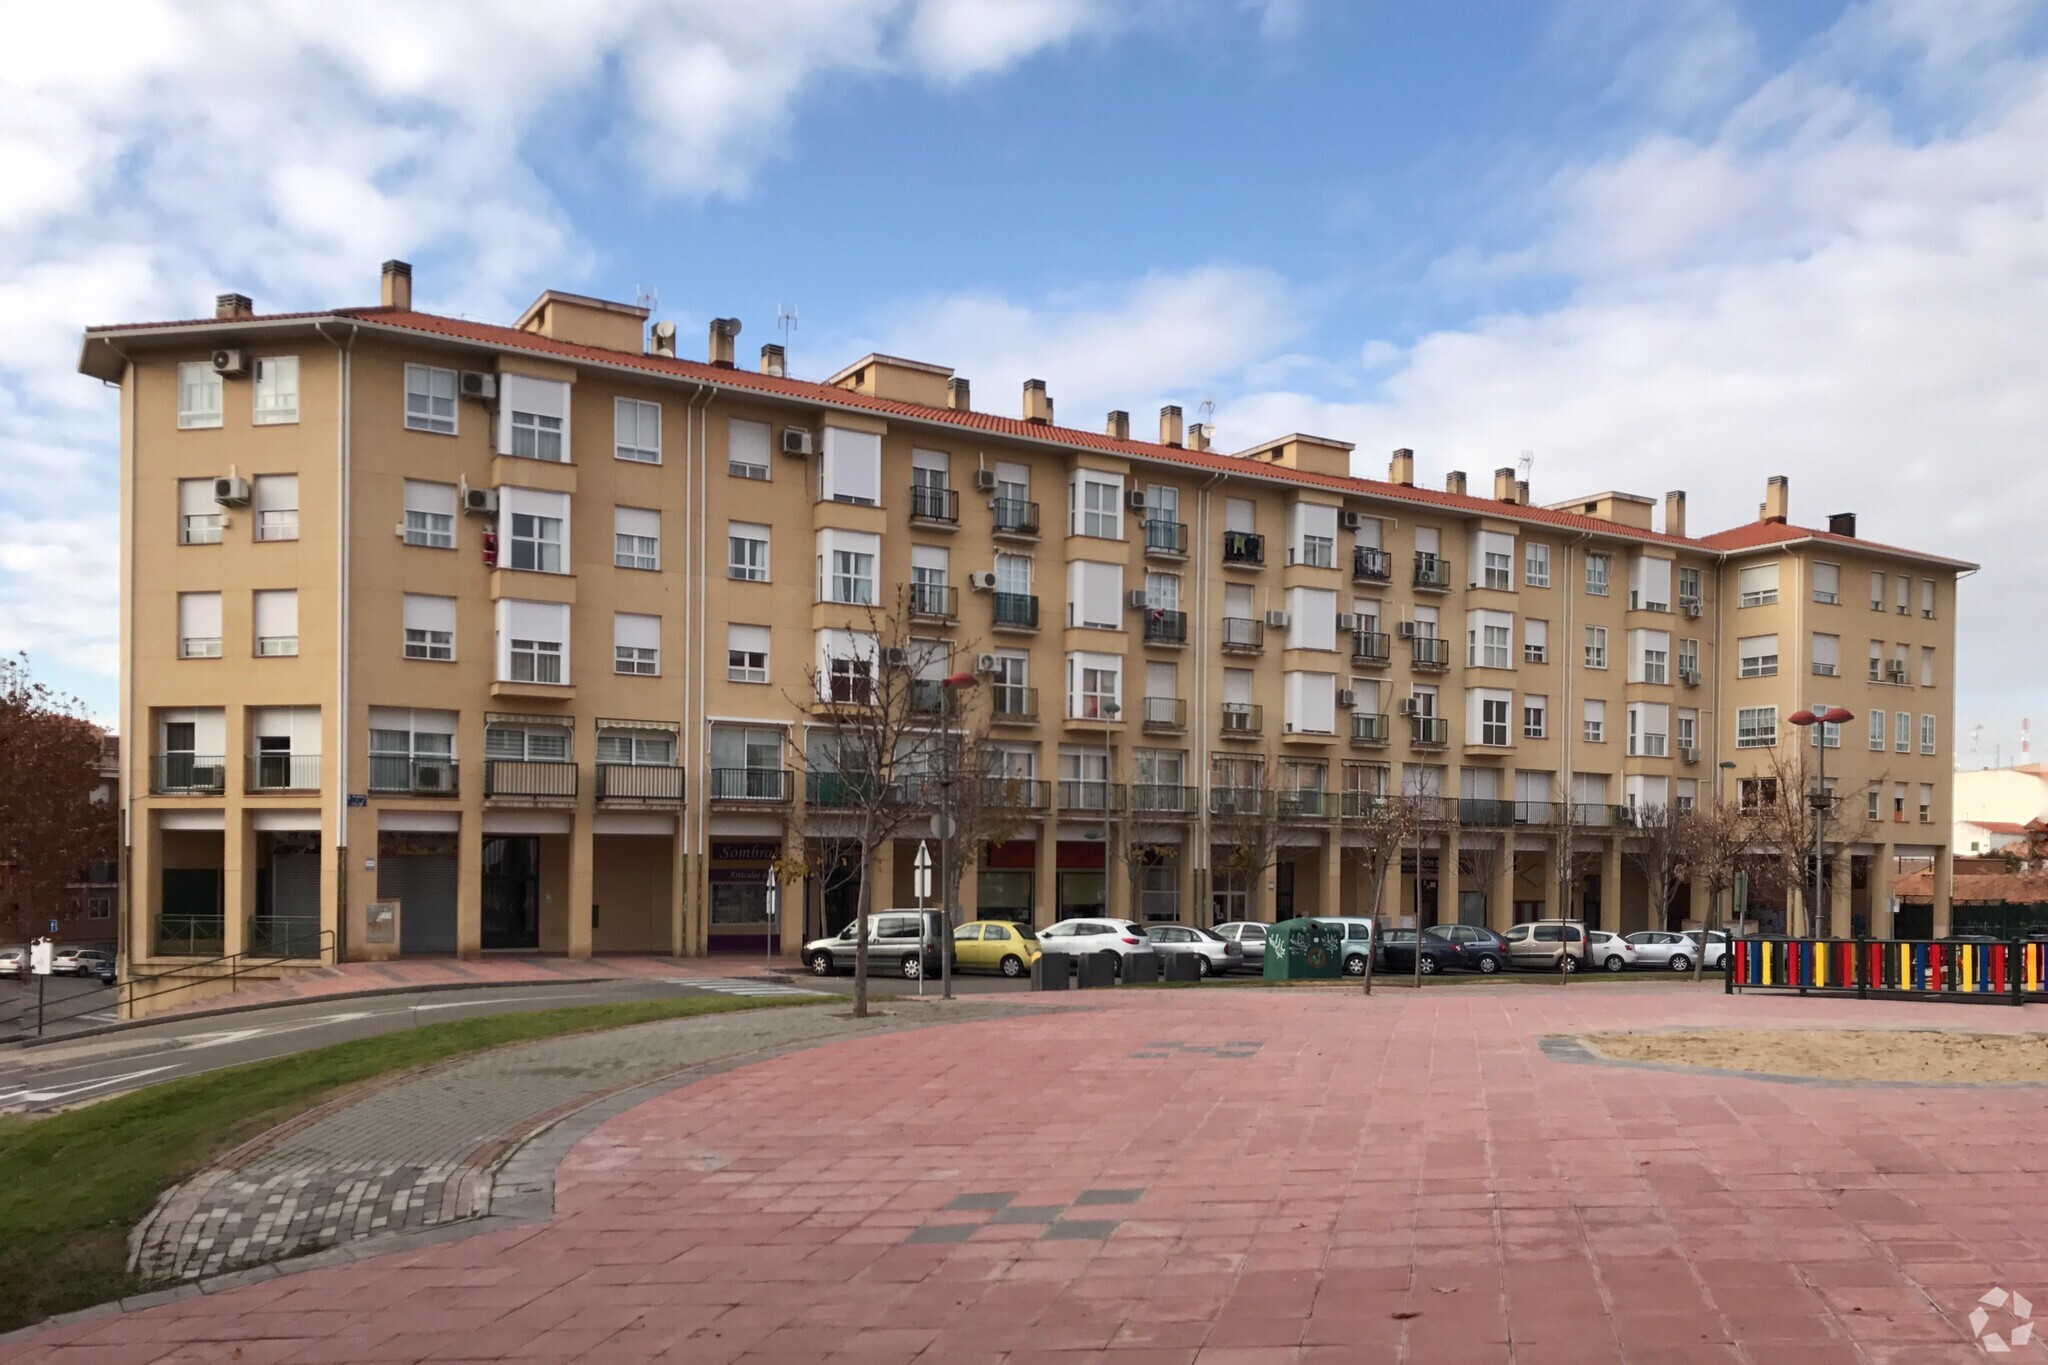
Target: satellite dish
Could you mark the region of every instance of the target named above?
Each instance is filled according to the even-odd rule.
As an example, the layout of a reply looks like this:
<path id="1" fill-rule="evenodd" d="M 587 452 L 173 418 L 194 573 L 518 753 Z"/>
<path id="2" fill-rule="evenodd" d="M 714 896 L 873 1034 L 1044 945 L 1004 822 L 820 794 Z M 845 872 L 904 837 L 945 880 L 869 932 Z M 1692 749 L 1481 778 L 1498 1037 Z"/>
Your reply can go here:
<path id="1" fill-rule="evenodd" d="M 676 334 L 675 324 L 671 321 L 664 320 L 655 323 L 652 330 L 655 337 L 662 340 L 672 339 Z"/>

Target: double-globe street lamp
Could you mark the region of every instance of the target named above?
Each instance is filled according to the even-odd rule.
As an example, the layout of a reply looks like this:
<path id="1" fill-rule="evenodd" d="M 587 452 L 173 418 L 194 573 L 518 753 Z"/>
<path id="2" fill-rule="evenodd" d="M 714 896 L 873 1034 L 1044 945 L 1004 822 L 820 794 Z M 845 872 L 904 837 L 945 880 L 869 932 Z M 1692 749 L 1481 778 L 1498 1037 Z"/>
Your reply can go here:
<path id="1" fill-rule="evenodd" d="M 1811 937 L 1818 938 L 1823 870 L 1823 843 L 1827 819 L 1832 809 L 1832 798 L 1826 787 L 1825 756 L 1828 748 L 1826 731 L 1824 727 L 1818 734 L 1818 774 L 1813 790 L 1806 795 L 1812 815 L 1812 888 L 1807 910 L 1807 923 Z M 1787 717 L 1788 723 L 1804 731 L 1816 725 L 1837 727 L 1855 720 L 1853 713 L 1842 707 L 1827 707 L 1819 710 L 1801 709 Z"/>

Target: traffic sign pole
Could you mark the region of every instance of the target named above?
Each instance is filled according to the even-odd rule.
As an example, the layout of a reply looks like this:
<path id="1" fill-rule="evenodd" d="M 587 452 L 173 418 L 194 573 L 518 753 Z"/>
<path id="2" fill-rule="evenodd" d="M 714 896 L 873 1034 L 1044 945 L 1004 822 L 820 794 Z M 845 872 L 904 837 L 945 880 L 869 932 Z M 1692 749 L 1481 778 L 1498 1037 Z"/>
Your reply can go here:
<path id="1" fill-rule="evenodd" d="M 914 892 L 918 900 L 920 930 L 919 935 L 920 948 L 917 993 L 922 998 L 925 984 L 924 961 L 928 930 L 925 902 L 931 895 L 932 859 L 927 841 L 920 840 L 913 866 Z"/>

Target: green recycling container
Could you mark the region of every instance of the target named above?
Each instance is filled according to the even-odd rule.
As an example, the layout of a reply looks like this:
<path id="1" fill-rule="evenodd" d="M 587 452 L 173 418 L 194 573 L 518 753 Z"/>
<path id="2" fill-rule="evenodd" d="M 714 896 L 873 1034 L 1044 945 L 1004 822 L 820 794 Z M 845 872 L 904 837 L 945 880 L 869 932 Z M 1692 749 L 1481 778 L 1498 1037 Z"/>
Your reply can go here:
<path id="1" fill-rule="evenodd" d="M 1312 919 L 1291 919 L 1276 923 L 1269 928 L 1262 975 L 1268 980 L 1337 980 L 1343 977 L 1343 926 Z"/>

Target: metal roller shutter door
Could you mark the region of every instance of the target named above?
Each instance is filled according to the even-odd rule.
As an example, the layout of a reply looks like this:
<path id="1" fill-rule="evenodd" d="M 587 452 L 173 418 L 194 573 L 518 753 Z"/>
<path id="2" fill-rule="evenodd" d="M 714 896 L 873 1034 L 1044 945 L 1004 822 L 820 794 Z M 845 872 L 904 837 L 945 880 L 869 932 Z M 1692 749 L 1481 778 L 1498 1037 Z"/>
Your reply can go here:
<path id="1" fill-rule="evenodd" d="M 400 946 L 402 954 L 454 954 L 457 949 L 457 859 L 452 857 L 400 856 L 379 858 L 378 898 L 400 900 Z"/>

